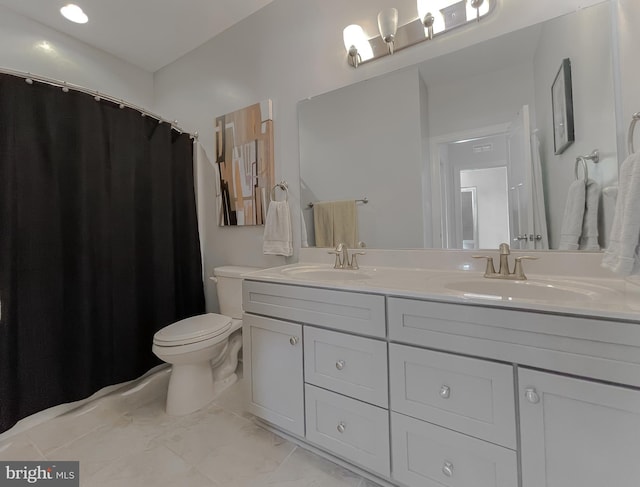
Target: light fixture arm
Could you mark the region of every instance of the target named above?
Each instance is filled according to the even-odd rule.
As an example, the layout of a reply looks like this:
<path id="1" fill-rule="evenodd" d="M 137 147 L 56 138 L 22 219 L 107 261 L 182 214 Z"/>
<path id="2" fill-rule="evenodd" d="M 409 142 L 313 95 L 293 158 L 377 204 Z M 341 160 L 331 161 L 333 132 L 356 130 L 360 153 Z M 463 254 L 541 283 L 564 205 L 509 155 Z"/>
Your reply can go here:
<path id="1" fill-rule="evenodd" d="M 470 3 L 471 7 L 476 9 L 476 21 L 479 22 L 480 20 L 480 8 L 484 2 L 484 0 L 470 0 Z"/>
<path id="2" fill-rule="evenodd" d="M 433 27 L 435 22 L 435 18 L 433 14 L 429 12 L 423 17 L 422 22 L 424 26 L 427 30 L 427 32 L 426 36 L 428 40 L 432 40 L 433 39 L 434 31 Z"/>
<path id="3" fill-rule="evenodd" d="M 354 68 L 358 67 L 361 61 L 361 57 L 357 50 L 356 46 L 352 45 L 349 49 L 348 54 L 349 58 L 349 62 Z"/>

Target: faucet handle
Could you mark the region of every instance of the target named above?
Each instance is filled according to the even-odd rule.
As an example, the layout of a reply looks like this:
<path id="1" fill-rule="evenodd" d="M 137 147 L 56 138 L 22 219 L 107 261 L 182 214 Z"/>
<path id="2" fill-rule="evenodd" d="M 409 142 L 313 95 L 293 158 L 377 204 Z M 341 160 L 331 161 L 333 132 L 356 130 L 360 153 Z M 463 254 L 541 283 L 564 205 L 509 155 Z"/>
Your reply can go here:
<path id="1" fill-rule="evenodd" d="M 522 260 L 538 260 L 538 257 L 528 256 L 520 256 L 515 258 L 515 268 L 514 270 L 515 278 L 519 280 L 527 280 L 526 276 L 523 269 Z"/>
<path id="2" fill-rule="evenodd" d="M 331 250 L 326 253 L 335 255 L 334 269 L 339 269 L 343 267 L 341 256 L 342 254 L 342 250 L 338 251 L 339 250 Z"/>
<path id="3" fill-rule="evenodd" d="M 493 262 L 493 258 L 492 256 L 482 255 L 472 255 L 472 258 L 478 259 L 482 258 L 486 259 L 486 262 L 485 277 L 489 275 L 495 275 L 496 273 Z"/>
<path id="4" fill-rule="evenodd" d="M 367 253 L 363 251 L 357 251 L 359 252 L 354 251 L 351 255 L 351 261 L 350 268 L 355 270 L 359 269 L 359 264 L 358 266 L 357 257 L 359 255 L 364 255 Z"/>

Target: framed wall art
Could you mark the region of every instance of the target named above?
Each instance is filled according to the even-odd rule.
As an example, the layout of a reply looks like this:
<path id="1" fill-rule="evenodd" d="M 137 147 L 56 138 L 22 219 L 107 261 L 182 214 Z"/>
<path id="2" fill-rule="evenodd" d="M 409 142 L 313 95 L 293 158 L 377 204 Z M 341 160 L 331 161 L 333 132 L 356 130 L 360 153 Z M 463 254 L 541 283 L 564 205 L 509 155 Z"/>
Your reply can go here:
<path id="1" fill-rule="evenodd" d="M 271 99 L 215 118 L 215 145 L 217 218 L 219 226 L 264 225 L 269 197 L 269 192 L 274 183 L 273 119 Z"/>
<path id="2" fill-rule="evenodd" d="M 554 151 L 556 155 L 562 154 L 575 140 L 574 128 L 573 103 L 571 68 L 571 63 L 569 58 L 565 58 L 562 63 L 558 72 L 553 82 L 551 90 L 554 138 Z"/>

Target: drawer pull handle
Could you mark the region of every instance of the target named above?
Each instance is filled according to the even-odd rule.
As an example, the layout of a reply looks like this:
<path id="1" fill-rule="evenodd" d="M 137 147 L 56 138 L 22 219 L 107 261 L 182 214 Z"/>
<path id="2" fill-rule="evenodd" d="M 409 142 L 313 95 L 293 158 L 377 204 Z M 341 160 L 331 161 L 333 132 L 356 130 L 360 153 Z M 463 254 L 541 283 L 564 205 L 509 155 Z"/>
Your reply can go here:
<path id="1" fill-rule="evenodd" d="M 540 398 L 538 394 L 534 388 L 529 388 L 525 389 L 525 397 L 529 402 L 533 404 L 537 404 L 540 400 Z"/>
<path id="2" fill-rule="evenodd" d="M 440 397 L 447 399 L 450 397 L 450 387 L 446 385 L 443 385 L 440 390 Z"/>
<path id="3" fill-rule="evenodd" d="M 337 427 L 338 432 L 343 434 L 346 429 L 346 425 L 342 422 L 340 422 Z"/>
<path id="4" fill-rule="evenodd" d="M 453 476 L 454 466 L 451 462 L 447 461 L 446 460 L 442 468 L 442 470 L 443 474 L 448 477 L 452 477 Z"/>
<path id="5" fill-rule="evenodd" d="M 299 338 L 295 336 L 291 336 L 289 341 L 292 346 L 294 346 L 299 342 Z"/>
<path id="6" fill-rule="evenodd" d="M 340 360 L 336 362 L 336 366 L 337 370 L 343 370 L 343 369 L 345 365 L 345 361 L 344 360 Z"/>

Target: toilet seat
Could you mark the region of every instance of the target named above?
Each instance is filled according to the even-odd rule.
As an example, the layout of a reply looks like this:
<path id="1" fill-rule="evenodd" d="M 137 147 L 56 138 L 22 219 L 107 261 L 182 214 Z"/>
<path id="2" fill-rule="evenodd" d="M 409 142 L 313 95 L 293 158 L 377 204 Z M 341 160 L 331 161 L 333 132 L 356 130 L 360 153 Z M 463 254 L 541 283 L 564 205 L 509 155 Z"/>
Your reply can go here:
<path id="1" fill-rule="evenodd" d="M 153 344 L 157 346 L 166 347 L 173 347 L 203 342 L 224 334 L 232 327 L 232 319 L 227 316 L 211 313 L 199 315 L 182 320 L 166 327 L 160 330 L 154 335 Z"/>

